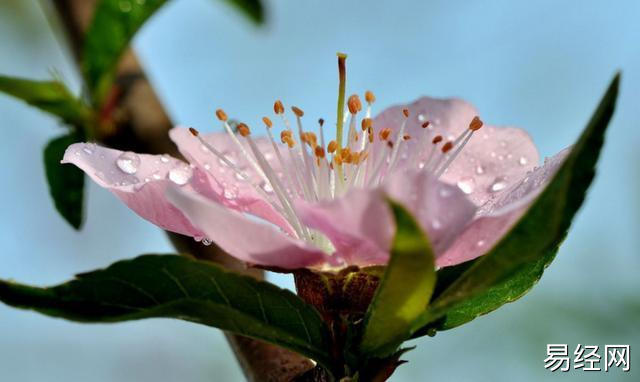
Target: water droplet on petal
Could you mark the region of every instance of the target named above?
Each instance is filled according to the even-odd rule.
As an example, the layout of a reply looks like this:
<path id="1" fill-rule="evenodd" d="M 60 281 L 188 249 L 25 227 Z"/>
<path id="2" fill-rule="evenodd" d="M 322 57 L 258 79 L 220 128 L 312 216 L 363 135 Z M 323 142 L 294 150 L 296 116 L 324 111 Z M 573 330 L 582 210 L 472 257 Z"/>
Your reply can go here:
<path id="1" fill-rule="evenodd" d="M 481 165 L 477 165 L 475 170 L 476 174 L 480 175 L 484 173 L 484 169 Z"/>
<path id="2" fill-rule="evenodd" d="M 88 155 L 92 155 L 94 151 L 93 150 L 93 149 L 88 146 L 84 146 L 83 149 L 84 152 Z"/>
<path id="3" fill-rule="evenodd" d="M 426 120 L 426 119 L 425 115 L 421 113 L 420 115 L 419 113 L 417 117 L 418 121 L 423 122 Z"/>
<path id="4" fill-rule="evenodd" d="M 201 242 L 203 245 L 208 246 L 212 244 L 212 241 L 206 237 L 202 239 Z"/>
<path id="5" fill-rule="evenodd" d="M 477 241 L 476 245 L 479 247 L 481 247 L 485 245 L 485 241 L 484 240 L 481 240 Z"/>
<path id="6" fill-rule="evenodd" d="M 228 189 L 225 189 L 224 192 L 224 197 L 227 199 L 231 199 L 235 198 L 236 195 L 235 194 L 232 190 Z"/>
<path id="7" fill-rule="evenodd" d="M 440 229 L 442 226 L 441 222 L 437 219 L 433 219 L 431 223 L 432 227 L 435 229 Z"/>
<path id="8" fill-rule="evenodd" d="M 423 169 L 425 166 L 426 165 L 425 162 L 421 161 L 418 165 L 419 169 Z"/>
<path id="9" fill-rule="evenodd" d="M 169 157 L 166 155 L 162 155 L 160 158 L 161 162 L 164 163 L 168 163 L 169 161 Z"/>
<path id="10" fill-rule="evenodd" d="M 204 165 L 204 169 L 208 171 L 212 170 L 211 169 L 211 165 L 209 163 L 205 163 Z"/>
<path id="11" fill-rule="evenodd" d="M 127 174 L 135 174 L 138 170 L 141 161 L 139 156 L 132 152 L 123 152 L 116 160 L 116 164 L 119 169 L 123 172 Z"/>
<path id="12" fill-rule="evenodd" d="M 526 157 L 522 156 L 519 159 L 519 164 L 523 166 L 527 164 L 528 163 L 528 159 Z"/>
<path id="13" fill-rule="evenodd" d="M 158 180 L 162 179 L 162 175 L 158 172 L 160 171 L 155 171 L 152 175 L 153 179 Z"/>
<path id="14" fill-rule="evenodd" d="M 503 179 L 499 178 L 498 177 L 490 187 L 490 191 L 492 192 L 496 192 L 504 189 L 505 188 L 507 184 L 506 183 Z"/>
<path id="15" fill-rule="evenodd" d="M 475 187 L 475 182 L 473 178 L 467 177 L 468 178 L 463 178 L 458 181 L 457 184 L 458 188 L 466 194 L 468 194 L 472 193 Z"/>
<path id="16" fill-rule="evenodd" d="M 186 184 L 190 179 L 192 175 L 192 169 L 188 166 L 180 166 L 170 170 L 168 176 L 170 180 L 176 184 L 181 186 Z"/>
<path id="17" fill-rule="evenodd" d="M 266 193 L 271 193 L 274 191 L 273 188 L 269 182 L 263 181 L 260 186 Z"/>

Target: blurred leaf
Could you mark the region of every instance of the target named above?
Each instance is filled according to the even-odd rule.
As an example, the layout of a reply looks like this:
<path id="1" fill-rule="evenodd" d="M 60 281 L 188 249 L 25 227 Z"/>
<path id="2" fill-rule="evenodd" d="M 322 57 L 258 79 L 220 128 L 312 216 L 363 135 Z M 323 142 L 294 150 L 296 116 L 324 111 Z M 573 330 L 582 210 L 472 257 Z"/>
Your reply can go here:
<path id="1" fill-rule="evenodd" d="M 94 105 L 100 106 L 111 85 L 118 62 L 130 43 L 135 34 L 154 13 L 168 1 L 166 0 L 101 0 L 95 10 L 94 17 L 86 36 L 83 57 L 83 68 L 85 79 L 93 96 Z M 263 8 L 259 0 L 225 0 L 251 19 L 259 23 L 263 21 Z"/>
<path id="2" fill-rule="evenodd" d="M 430 307 L 416 322 L 414 329 L 424 328 L 428 324 L 446 315 L 444 321 L 439 325 L 439 329 L 449 329 L 471 320 L 481 314 L 487 313 L 506 303 L 519 298 L 537 282 L 546 266 L 553 258 L 559 246 L 565 237 L 575 214 L 584 200 L 588 188 L 595 174 L 595 167 L 604 139 L 604 134 L 614 111 L 619 82 L 619 73 L 612 82 L 586 128 L 557 173 L 524 215 L 505 237 L 487 254 L 478 259 L 453 282 L 431 303 Z"/>
<path id="3" fill-rule="evenodd" d="M 244 14 L 254 22 L 260 24 L 264 22 L 264 8 L 262 2 L 259 0 L 224 0 L 239 11 Z"/>
<path id="4" fill-rule="evenodd" d="M 105 269 L 77 275 L 72 281 L 51 288 L 38 288 L 4 281 L 0 281 L 0 299 L 11 306 L 35 310 L 47 315 L 82 322 L 116 322 L 154 317 L 175 318 L 202 324 L 272 343 L 300 353 L 327 366 L 329 330 L 315 309 L 305 303 L 291 292 L 262 281 L 229 272 L 214 264 L 171 255 L 144 255 L 137 258 L 118 262 Z"/>
<path id="5" fill-rule="evenodd" d="M 71 125 L 80 126 L 85 122 L 89 112 L 87 108 L 82 102 L 72 95 L 65 85 L 58 81 L 37 81 L 0 75 L 0 91 L 12 96 L 18 98 L 31 105 L 60 118 L 66 123 Z"/>
<path id="6" fill-rule="evenodd" d="M 83 218 L 84 173 L 78 167 L 63 165 L 60 162 L 68 146 L 82 140 L 82 136 L 74 132 L 72 133 L 55 138 L 48 143 L 44 150 L 44 164 L 50 193 L 53 199 L 56 208 L 66 221 L 77 230 L 82 226 Z"/>
<path id="7" fill-rule="evenodd" d="M 384 357 L 393 353 L 410 334 L 411 324 L 426 308 L 435 284 L 435 272 L 434 257 L 429 241 L 412 216 L 402 207 L 398 204 L 391 202 L 391 207 L 395 217 L 397 231 L 392 245 L 390 259 L 383 277 L 365 317 L 363 338 L 359 350 L 368 358 L 373 357 Z"/>

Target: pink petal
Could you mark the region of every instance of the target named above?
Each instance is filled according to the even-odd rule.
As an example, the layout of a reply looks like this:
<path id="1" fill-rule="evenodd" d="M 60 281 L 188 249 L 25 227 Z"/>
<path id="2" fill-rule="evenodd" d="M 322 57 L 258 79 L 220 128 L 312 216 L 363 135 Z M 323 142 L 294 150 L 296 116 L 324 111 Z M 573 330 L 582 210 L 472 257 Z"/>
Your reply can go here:
<path id="1" fill-rule="evenodd" d="M 239 213 L 194 193 L 190 193 L 178 187 L 169 187 L 166 192 L 167 199 L 185 214 L 193 224 L 201 229 L 206 236 L 228 253 L 237 258 L 248 263 L 287 269 L 294 269 L 313 266 L 331 262 L 331 258 L 323 252 L 307 245 L 303 242 L 292 238 L 279 231 L 274 227 L 245 217 Z"/>
<path id="2" fill-rule="evenodd" d="M 384 194 L 380 189 L 372 190 L 352 189 L 344 197 L 312 204 L 301 200 L 296 200 L 295 205 L 296 210 L 303 224 L 324 234 L 330 239 L 340 257 L 344 259 L 347 264 L 363 266 L 386 263 L 388 258 L 390 245 L 394 232 L 393 219 L 390 211 L 384 199 Z"/>
<path id="3" fill-rule="evenodd" d="M 131 172 L 135 169 L 134 173 L 126 173 L 118 167 L 117 162 L 123 151 L 98 146 L 94 144 L 78 143 L 68 147 L 61 163 L 72 163 L 81 169 L 101 186 L 108 189 L 122 200 L 125 204 L 139 215 L 166 230 L 190 236 L 201 237 L 202 233 L 190 224 L 184 215 L 172 205 L 166 201 L 164 194 L 168 185 L 174 183 L 167 178 L 172 177 L 181 183 L 189 181 L 191 174 L 191 169 L 188 164 L 165 155 L 160 156 L 152 155 L 128 153 L 133 158 L 139 159 L 139 164 L 125 169 Z M 187 182 L 183 187 L 191 192 L 195 192 Z"/>
<path id="4" fill-rule="evenodd" d="M 523 130 L 511 127 L 495 127 L 486 125 L 476 132 L 457 158 L 451 164 L 441 179 L 446 182 L 458 185 L 476 205 L 482 205 L 496 192 L 510 187 L 538 164 L 539 156 L 530 136 Z M 438 99 L 423 97 L 410 104 L 388 108 L 377 116 L 374 121 L 374 128 L 376 132 L 385 127 L 399 128 L 403 121 L 402 108 L 408 108 L 410 113 L 406 132 L 413 138 L 402 143 L 401 151 L 405 151 L 407 157 L 411 158 L 413 150 L 420 150 L 419 158 L 425 160 L 433 146 L 430 141 L 437 135 L 441 135 L 446 140 L 453 140 L 468 127 L 472 118 L 480 113 L 470 104 L 460 99 Z M 377 142 L 372 151 L 387 150 L 382 143 Z M 425 129 L 420 126 L 427 120 L 432 123 Z"/>
<path id="5" fill-rule="evenodd" d="M 348 263 L 362 266 L 386 263 L 390 247 L 395 230 L 393 220 L 384 196 L 385 193 L 409 209 L 427 233 L 437 256 L 445 250 L 475 214 L 475 207 L 458 188 L 438 181 L 426 172 L 412 171 L 391 176 L 382 189 L 353 189 L 340 199 L 314 204 L 299 202 L 296 206 L 303 222 L 309 226 L 322 232 L 331 240 L 340 256 L 344 258 Z"/>
<path id="6" fill-rule="evenodd" d="M 279 203 L 272 191 L 255 171 L 226 133 L 201 134 L 202 138 L 220 152 L 246 174 L 253 183 L 262 189 L 267 196 L 271 196 L 268 200 L 221 160 L 200 143 L 198 139 L 191 134 L 187 128 L 177 127 L 170 131 L 170 137 L 177 145 L 180 151 L 190 162 L 198 167 L 202 176 L 198 185 L 198 192 L 230 208 L 250 213 L 270 222 L 291 233 L 292 229 L 288 222 L 274 209 L 270 203 Z M 258 146 L 276 172 L 280 172 L 280 167 L 270 143 L 266 139 L 260 138 L 255 140 Z M 246 151 L 250 152 L 247 146 Z"/>
<path id="7" fill-rule="evenodd" d="M 479 211 L 477 217 L 458 238 L 455 242 L 437 262 L 437 266 L 448 266 L 471 260 L 488 252 L 513 226 L 522 216 L 559 169 L 569 153 L 569 149 L 565 149 L 554 156 L 546 160 L 544 165 L 535 169 L 505 191 L 497 195 L 485 204 Z"/>

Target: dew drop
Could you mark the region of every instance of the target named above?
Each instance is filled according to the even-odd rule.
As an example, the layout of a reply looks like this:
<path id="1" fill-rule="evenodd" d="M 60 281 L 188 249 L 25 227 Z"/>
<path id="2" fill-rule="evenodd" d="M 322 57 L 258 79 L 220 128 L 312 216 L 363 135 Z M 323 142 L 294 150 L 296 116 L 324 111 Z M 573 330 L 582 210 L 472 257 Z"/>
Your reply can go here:
<path id="1" fill-rule="evenodd" d="M 484 173 L 484 169 L 481 165 L 477 165 L 475 170 L 476 174 L 480 175 Z"/>
<path id="2" fill-rule="evenodd" d="M 212 170 L 211 169 L 211 165 L 209 163 L 205 163 L 204 165 L 204 169 L 208 171 Z"/>
<path id="3" fill-rule="evenodd" d="M 490 156 L 493 158 L 495 158 L 497 154 L 496 153 L 492 151 L 491 153 L 490 151 Z"/>
<path id="4" fill-rule="evenodd" d="M 519 159 L 519 164 L 523 166 L 527 164 L 528 163 L 528 159 L 526 157 L 522 156 Z"/>
<path id="5" fill-rule="evenodd" d="M 423 122 L 426 120 L 426 119 L 425 115 L 421 113 L 420 115 L 419 113 L 417 117 L 418 121 Z"/>
<path id="6" fill-rule="evenodd" d="M 273 188 L 269 182 L 263 181 L 260 186 L 266 193 L 271 193 L 274 191 Z"/>
<path id="7" fill-rule="evenodd" d="M 457 184 L 458 188 L 466 194 L 468 194 L 472 193 L 475 187 L 475 182 L 473 178 L 467 177 L 468 178 L 463 178 L 458 181 Z"/>
<path id="8" fill-rule="evenodd" d="M 165 155 L 162 155 L 160 158 L 161 162 L 164 163 L 168 163 L 169 161 L 169 157 Z"/>
<path id="9" fill-rule="evenodd" d="M 419 169 L 423 169 L 425 166 L 425 162 L 421 161 L 418 165 Z"/>
<path id="10" fill-rule="evenodd" d="M 498 160 L 504 160 L 504 156 L 502 155 L 498 155 Z"/>
<path id="11" fill-rule="evenodd" d="M 485 245 L 485 241 L 484 240 L 481 240 L 477 241 L 476 245 L 479 247 L 481 247 Z"/>
<path id="12" fill-rule="evenodd" d="M 496 192 L 502 190 L 506 187 L 507 184 L 506 183 L 503 179 L 497 178 L 494 182 L 490 187 L 490 191 L 492 192 Z"/>
<path id="13" fill-rule="evenodd" d="M 206 237 L 202 239 L 201 242 L 203 245 L 208 246 L 212 244 L 212 241 Z"/>
<path id="14" fill-rule="evenodd" d="M 123 152 L 116 160 L 116 164 L 119 169 L 123 172 L 127 174 L 135 174 L 138 170 L 141 161 L 139 156 L 132 152 Z"/>
<path id="15" fill-rule="evenodd" d="M 158 180 L 162 179 L 162 175 L 158 172 L 160 171 L 155 171 L 152 175 L 153 179 Z"/>
<path id="16" fill-rule="evenodd" d="M 82 150 L 88 155 L 92 155 L 94 151 L 93 150 L 93 149 L 88 146 L 84 146 Z"/>
<path id="17" fill-rule="evenodd" d="M 168 176 L 170 180 L 176 184 L 181 186 L 186 184 L 190 179 L 192 175 L 192 169 L 188 166 L 180 166 L 170 170 Z"/>
<path id="18" fill-rule="evenodd" d="M 232 191 L 228 189 L 225 189 L 224 193 L 224 197 L 227 199 L 231 199 L 235 198 L 236 194 Z"/>

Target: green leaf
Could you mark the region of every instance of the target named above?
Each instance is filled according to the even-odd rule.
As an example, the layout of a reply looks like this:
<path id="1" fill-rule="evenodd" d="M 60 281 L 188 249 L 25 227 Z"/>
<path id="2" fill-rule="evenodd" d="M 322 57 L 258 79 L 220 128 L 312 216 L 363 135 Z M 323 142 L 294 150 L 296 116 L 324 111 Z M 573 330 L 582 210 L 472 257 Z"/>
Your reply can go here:
<path id="1" fill-rule="evenodd" d="M 165 0 L 101 0 L 96 8 L 93 19 L 86 36 L 83 57 L 83 70 L 85 79 L 92 94 L 95 105 L 101 106 L 108 91 L 111 86 L 117 65 L 122 55 L 126 50 L 135 34 L 152 15 L 168 1 Z M 263 8 L 260 0 L 225 0 L 258 24 L 263 21 Z"/>
<path id="2" fill-rule="evenodd" d="M 290 292 L 279 288 L 269 283 L 229 272 L 214 264 L 173 255 L 144 255 L 137 258 L 118 262 L 105 269 L 77 275 L 73 281 L 49 288 L 40 288 L 0 281 L 0 299 L 9 305 L 21 308 L 32 309 L 47 315 L 76 321 L 97 323 L 116 322 L 156 317 L 175 318 L 206 325 L 272 343 L 300 353 L 324 365 L 328 365 L 329 330 L 315 309 Z"/>
<path id="3" fill-rule="evenodd" d="M 247 16 L 251 20 L 257 24 L 263 24 L 265 17 L 264 12 L 264 8 L 260 0 L 224 0 L 239 11 Z"/>
<path id="4" fill-rule="evenodd" d="M 528 210 L 510 231 L 489 253 L 478 259 L 454 281 L 431 303 L 429 309 L 414 323 L 414 329 L 424 329 L 427 324 L 432 323 L 446 315 L 445 319 L 436 326 L 441 329 L 449 329 L 469 321 L 478 316 L 489 312 L 508 302 L 514 301 L 526 293 L 540 278 L 545 267 L 552 261 L 570 226 L 572 219 L 584 200 L 588 188 L 595 174 L 595 167 L 604 139 L 604 134 L 614 111 L 618 91 L 619 73 L 615 77 L 583 133 L 558 171 Z"/>
<path id="5" fill-rule="evenodd" d="M 385 357 L 393 353 L 410 335 L 411 324 L 426 308 L 435 284 L 435 271 L 434 256 L 429 241 L 414 218 L 402 207 L 391 201 L 391 207 L 394 213 L 397 229 L 393 243 L 389 262 L 383 277 L 365 317 L 364 332 L 360 346 L 360 351 L 368 358 L 373 357 Z"/>
<path id="6" fill-rule="evenodd" d="M 60 162 L 68 146 L 82 140 L 82 136 L 75 132 L 55 138 L 48 143 L 44 150 L 44 165 L 50 193 L 53 199 L 56 208 L 66 221 L 76 229 L 81 227 L 83 219 L 84 172 L 75 166 L 62 165 Z"/>
<path id="7" fill-rule="evenodd" d="M 52 114 L 60 118 L 66 123 L 77 126 L 84 124 L 89 114 L 89 110 L 80 100 L 73 96 L 64 84 L 58 81 L 37 81 L 0 75 L 0 91 L 17 98 L 48 113 Z"/>

